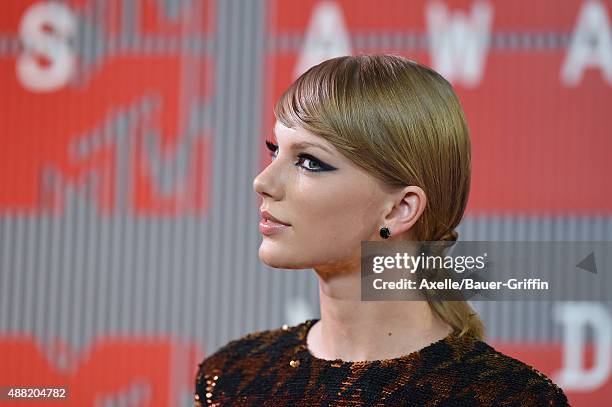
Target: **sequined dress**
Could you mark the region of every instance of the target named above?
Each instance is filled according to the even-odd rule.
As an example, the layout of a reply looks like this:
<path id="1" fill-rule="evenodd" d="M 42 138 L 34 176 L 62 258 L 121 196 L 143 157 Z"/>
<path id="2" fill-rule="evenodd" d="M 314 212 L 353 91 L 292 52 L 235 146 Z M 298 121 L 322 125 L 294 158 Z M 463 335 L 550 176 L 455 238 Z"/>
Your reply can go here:
<path id="1" fill-rule="evenodd" d="M 394 359 L 359 362 L 319 359 L 310 353 L 306 344 L 307 331 L 318 319 L 312 319 L 295 326 L 253 333 L 230 342 L 200 363 L 196 377 L 195 406 L 233 406 L 431 406 L 569 406 L 565 393 L 547 377 L 530 366 L 497 351 L 487 343 L 464 336 L 458 337 L 452 334 L 417 351 Z"/>

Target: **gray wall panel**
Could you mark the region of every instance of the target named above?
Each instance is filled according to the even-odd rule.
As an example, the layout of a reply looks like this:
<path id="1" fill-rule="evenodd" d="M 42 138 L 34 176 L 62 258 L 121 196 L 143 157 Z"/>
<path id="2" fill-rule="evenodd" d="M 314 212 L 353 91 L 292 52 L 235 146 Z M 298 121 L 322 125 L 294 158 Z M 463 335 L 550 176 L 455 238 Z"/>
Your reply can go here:
<path id="1" fill-rule="evenodd" d="M 113 335 L 167 335 L 196 343 L 211 353 L 227 342 L 248 333 L 318 316 L 318 284 L 313 270 L 274 270 L 261 263 L 257 256 L 261 237 L 257 229 L 259 200 L 252 188 L 253 179 L 260 170 L 261 132 L 263 127 L 266 53 L 275 50 L 294 51 L 302 46 L 302 37 L 294 35 L 267 36 L 265 0 L 244 1 L 230 0 L 215 2 L 215 31 L 210 38 L 201 38 L 193 27 L 185 27 L 184 40 L 141 38 L 131 25 L 140 11 L 131 1 L 120 2 L 126 13 L 122 24 L 126 31 L 116 42 L 104 42 L 98 20 L 104 4 L 100 1 L 81 26 L 83 60 L 92 67 L 108 55 L 151 46 L 161 52 L 179 49 L 181 56 L 180 102 L 184 128 L 179 130 L 174 161 L 165 161 L 161 153 L 154 165 L 162 187 L 181 177 L 193 139 L 201 132 L 207 132 L 212 148 L 210 155 L 209 212 L 199 217 L 187 211 L 171 218 L 134 214 L 129 206 L 131 166 L 137 152 L 129 128 L 143 119 L 148 105 L 156 102 L 156 95 L 146 96 L 129 106 L 118 106 L 116 112 L 109 112 L 108 124 L 101 131 L 85 134 L 79 148 L 92 150 L 111 139 L 119 145 L 117 149 L 118 192 L 116 199 L 118 210 L 109 215 L 100 213 L 94 192 L 63 185 L 53 170 L 43 174 L 63 192 L 64 208 L 60 216 L 41 210 L 38 214 L 8 213 L 0 215 L 0 334 L 25 333 L 44 343 L 58 337 L 77 349 L 85 348 L 98 338 Z M 499 216 L 467 217 L 459 228 L 460 240 L 612 240 L 612 217 Z M 561 340 L 561 327 L 552 319 L 553 302 L 474 302 L 486 323 L 489 340 Z M 420 49 L 426 44 L 422 33 L 387 34 L 382 36 L 354 35 L 355 47 L 396 47 Z M 205 77 L 204 63 L 193 59 L 211 57 L 214 93 L 210 100 L 200 100 L 196 89 L 211 78 Z M 0 54 L 17 52 L 10 39 L 0 36 Z M 504 50 L 508 34 L 494 37 L 494 46 Z M 165 11 L 177 10 L 178 1 L 164 0 Z M 152 135 L 151 155 L 161 149 L 159 139 Z"/>

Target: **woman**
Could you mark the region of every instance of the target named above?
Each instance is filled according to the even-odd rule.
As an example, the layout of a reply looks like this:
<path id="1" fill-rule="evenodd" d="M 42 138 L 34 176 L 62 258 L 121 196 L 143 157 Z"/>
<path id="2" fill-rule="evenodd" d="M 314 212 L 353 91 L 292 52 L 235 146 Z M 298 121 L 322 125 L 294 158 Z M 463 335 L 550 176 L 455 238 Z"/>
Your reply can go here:
<path id="1" fill-rule="evenodd" d="M 395 55 L 363 55 L 334 58 L 311 68 L 291 85 L 275 106 L 275 139 L 265 141 L 274 160 L 254 179 L 253 188 L 262 197 L 260 231 L 264 237 L 258 252 L 261 260 L 271 267 L 287 269 L 314 269 L 319 280 L 321 317 L 298 325 L 254 333 L 229 343 L 199 364 L 195 397 L 196 405 L 235 406 L 296 406 L 511 405 L 568 405 L 563 391 L 534 368 L 498 352 L 483 341 L 483 323 L 466 301 L 360 301 L 360 241 L 456 241 L 458 227 L 466 206 L 470 183 L 470 140 L 462 108 L 450 84 L 432 69 Z"/>

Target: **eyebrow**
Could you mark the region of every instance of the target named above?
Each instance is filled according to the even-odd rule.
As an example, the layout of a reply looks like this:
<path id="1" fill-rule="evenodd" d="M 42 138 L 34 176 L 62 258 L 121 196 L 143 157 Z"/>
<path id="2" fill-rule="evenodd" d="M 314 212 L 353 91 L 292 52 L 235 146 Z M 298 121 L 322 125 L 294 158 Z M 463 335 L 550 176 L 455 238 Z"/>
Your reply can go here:
<path id="1" fill-rule="evenodd" d="M 328 149 L 322 145 L 316 143 L 308 142 L 299 142 L 293 144 L 294 148 L 302 148 L 310 146 L 313 147 L 317 147 L 325 151 L 330 154 L 332 154 L 332 152 Z"/>
<path id="2" fill-rule="evenodd" d="M 297 142 L 291 145 L 291 147 L 295 149 L 309 147 L 309 146 L 313 147 L 317 147 L 323 150 L 332 155 L 334 154 L 329 150 L 329 149 L 322 145 L 315 143 L 304 141 L 302 142 Z"/>

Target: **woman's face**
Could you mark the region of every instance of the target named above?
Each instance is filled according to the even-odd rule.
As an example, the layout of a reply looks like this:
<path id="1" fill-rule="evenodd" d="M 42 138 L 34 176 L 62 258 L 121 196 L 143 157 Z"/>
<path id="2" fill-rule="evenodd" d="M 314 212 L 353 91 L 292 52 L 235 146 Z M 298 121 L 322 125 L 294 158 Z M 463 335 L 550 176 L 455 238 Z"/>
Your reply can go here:
<path id="1" fill-rule="evenodd" d="M 254 179 L 253 188 L 262 198 L 260 210 L 268 211 L 273 217 L 288 225 L 273 234 L 263 234 L 263 240 L 259 249 L 259 258 L 271 267 L 293 269 L 315 268 L 324 270 L 326 265 L 334 269 L 350 264 L 359 266 L 360 244 L 362 240 L 376 240 L 384 218 L 385 204 L 389 205 L 389 197 L 384 191 L 382 183 L 344 157 L 326 140 L 299 127 L 289 128 L 276 121 L 275 130 L 276 140 L 270 140 L 273 144 L 267 143 L 272 155 L 272 162 Z"/>

